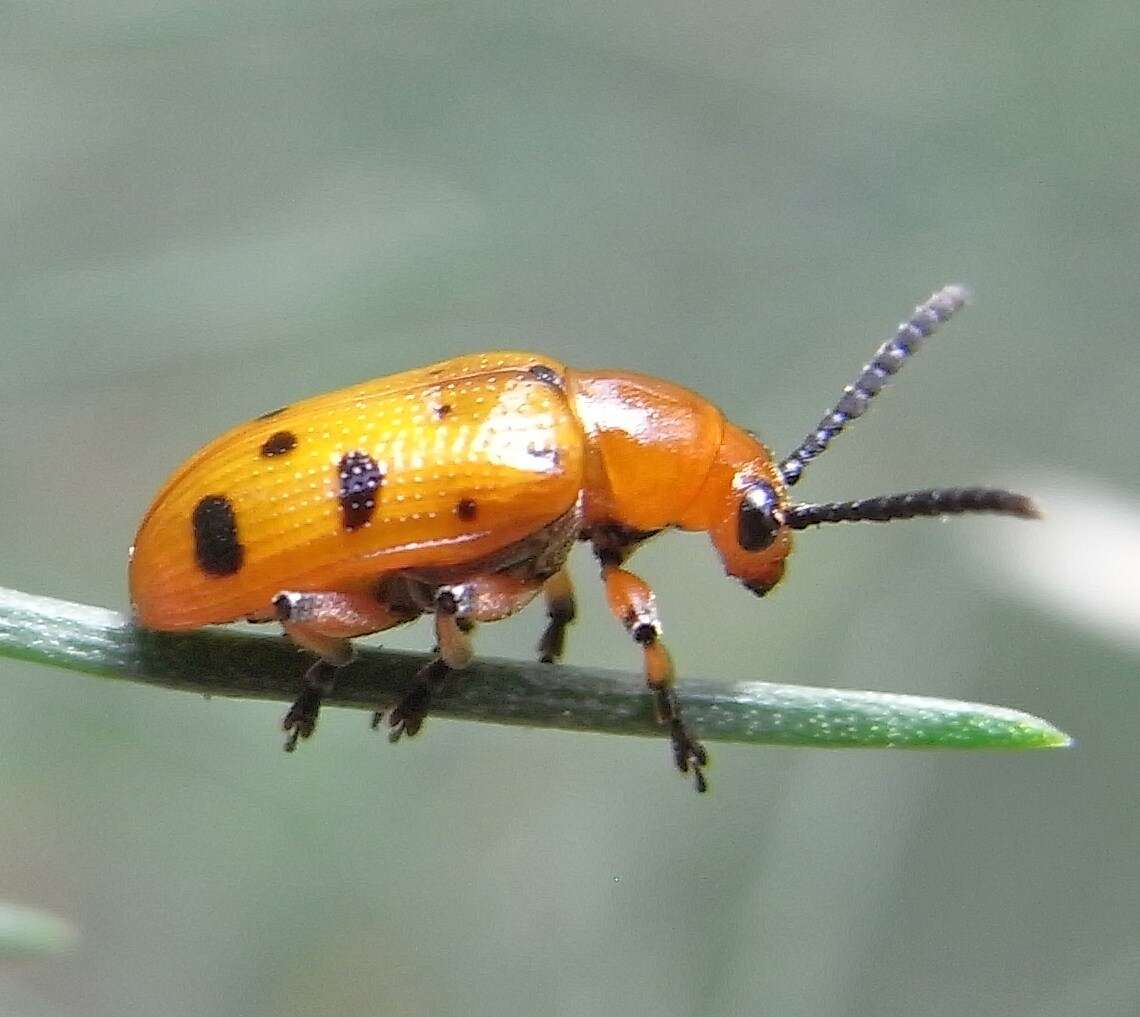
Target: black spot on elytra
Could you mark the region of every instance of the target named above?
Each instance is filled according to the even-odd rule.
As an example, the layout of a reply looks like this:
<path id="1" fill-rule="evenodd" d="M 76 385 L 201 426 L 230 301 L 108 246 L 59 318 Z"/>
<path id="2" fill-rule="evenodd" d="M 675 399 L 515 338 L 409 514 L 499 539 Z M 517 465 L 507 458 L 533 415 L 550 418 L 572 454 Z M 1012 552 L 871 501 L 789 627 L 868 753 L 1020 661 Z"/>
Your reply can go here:
<path id="1" fill-rule="evenodd" d="M 476 518 L 477 512 L 477 503 L 472 498 L 463 498 L 456 504 L 455 511 L 458 518 L 466 522 L 472 521 Z"/>
<path id="2" fill-rule="evenodd" d="M 271 435 L 260 447 L 260 456 L 268 458 L 283 455 L 293 450 L 297 444 L 297 437 L 292 431 L 282 430 Z"/>
<path id="3" fill-rule="evenodd" d="M 218 576 L 231 575 L 240 570 L 244 557 L 244 549 L 238 539 L 236 519 L 232 503 L 224 495 L 208 495 L 199 501 L 193 512 L 192 519 L 196 560 L 201 569 L 208 574 Z"/>
<path id="4" fill-rule="evenodd" d="M 444 403 L 434 407 L 433 414 L 437 420 L 443 420 L 451 413 L 453 408 L 450 404 Z"/>
<path id="5" fill-rule="evenodd" d="M 537 364 L 529 367 L 529 373 L 541 382 L 560 388 L 562 387 L 562 383 L 561 379 L 555 370 L 548 366 L 543 364 Z"/>
<path id="6" fill-rule="evenodd" d="M 290 407 L 286 406 L 283 406 L 267 412 L 255 418 L 259 421 L 269 420 L 285 412 Z"/>
<path id="7" fill-rule="evenodd" d="M 383 476 L 375 460 L 367 452 L 354 451 L 344 454 L 338 465 L 339 493 L 344 528 L 351 531 L 366 525 L 374 513 Z"/>

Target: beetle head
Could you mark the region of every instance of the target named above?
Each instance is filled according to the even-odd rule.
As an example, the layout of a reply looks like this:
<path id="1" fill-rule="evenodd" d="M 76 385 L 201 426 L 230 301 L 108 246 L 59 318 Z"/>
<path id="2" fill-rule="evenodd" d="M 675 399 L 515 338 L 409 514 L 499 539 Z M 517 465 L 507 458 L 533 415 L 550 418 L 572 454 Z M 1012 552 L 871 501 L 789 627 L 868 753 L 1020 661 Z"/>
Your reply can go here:
<path id="1" fill-rule="evenodd" d="M 707 530 L 728 574 L 740 580 L 748 589 L 761 596 L 773 587 L 783 575 L 784 561 L 791 549 L 791 533 L 786 521 L 787 489 L 768 452 L 755 436 L 728 424 L 718 455 L 698 500 L 704 511 L 703 528 Z"/>
<path id="2" fill-rule="evenodd" d="M 854 501 L 820 504 L 792 504 L 787 491 L 800 480 L 806 466 L 822 453 L 850 421 L 862 415 L 889 378 L 967 301 L 967 289 L 952 284 L 936 292 L 899 325 L 894 336 L 882 344 L 839 400 L 793 452 L 775 467 L 766 459 L 743 463 L 732 479 L 734 520 L 726 515 L 711 532 L 729 573 L 742 579 L 753 592 L 762 595 L 782 577 L 784 560 L 790 549 L 790 531 L 833 522 L 883 522 L 914 517 L 985 512 L 1035 519 L 1039 513 L 1030 498 L 1001 489 L 985 488 L 933 488 Z"/>
<path id="3" fill-rule="evenodd" d="M 852 501 L 821 504 L 792 504 L 787 491 L 800 480 L 806 466 L 821 454 L 850 421 L 862 415 L 889 378 L 966 302 L 967 292 L 962 286 L 946 286 L 917 307 L 889 341 L 883 343 L 834 406 L 791 454 L 775 465 L 755 436 L 729 425 L 725 430 L 724 440 L 699 501 L 706 513 L 702 525 L 709 531 L 730 575 L 737 577 L 751 590 L 761 596 L 780 580 L 791 545 L 791 531 L 834 522 L 882 522 L 915 517 L 984 512 L 1036 519 L 1038 512 L 1030 498 L 998 488 L 935 488 Z"/>

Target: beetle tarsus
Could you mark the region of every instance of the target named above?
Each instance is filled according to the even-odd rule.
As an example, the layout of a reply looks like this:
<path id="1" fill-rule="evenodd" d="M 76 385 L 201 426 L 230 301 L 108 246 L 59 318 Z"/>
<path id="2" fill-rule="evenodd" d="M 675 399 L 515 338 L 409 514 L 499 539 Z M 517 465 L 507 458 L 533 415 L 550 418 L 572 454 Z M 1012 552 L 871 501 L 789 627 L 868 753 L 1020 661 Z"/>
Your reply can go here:
<path id="1" fill-rule="evenodd" d="M 702 770 L 708 763 L 708 755 L 702 744 L 694 739 L 680 720 L 675 718 L 671 724 L 671 739 L 675 763 L 682 773 L 692 772 L 694 776 L 695 788 L 699 794 L 708 791 L 708 783 Z"/>
<path id="2" fill-rule="evenodd" d="M 282 723 L 282 727 L 288 736 L 284 744 L 284 750 L 289 753 L 294 751 L 300 739 L 309 739 L 314 732 L 322 695 L 315 689 L 306 687 L 290 708 Z"/>
<path id="3" fill-rule="evenodd" d="M 323 697 L 332 690 L 337 668 L 326 660 L 318 659 L 306 672 L 303 679 L 303 688 L 298 698 L 291 707 L 282 722 L 282 728 L 288 735 L 283 748 L 288 752 L 293 752 L 301 739 L 309 739 L 313 734 Z"/>
<path id="4" fill-rule="evenodd" d="M 542 635 L 537 646 L 540 662 L 546 664 L 552 664 L 558 661 L 563 655 L 564 651 L 566 626 L 552 620 L 547 626 Z"/>
<path id="5" fill-rule="evenodd" d="M 559 660 L 564 652 L 567 627 L 574 622 L 577 614 L 576 601 L 572 581 L 564 567 L 543 581 L 543 592 L 549 621 L 537 645 L 540 662 L 545 663 L 553 663 Z"/>
<path id="6" fill-rule="evenodd" d="M 538 642 L 539 660 L 543 663 L 555 663 L 563 656 L 568 625 L 574 620 L 573 603 L 568 614 L 556 614 L 553 607 L 549 613 L 550 620 Z"/>
<path id="7" fill-rule="evenodd" d="M 442 683 L 451 670 L 442 658 L 436 658 L 416 674 L 411 687 L 387 714 L 388 735 L 389 741 L 394 743 L 404 736 L 413 737 L 419 732 L 427 715 L 434 692 Z M 375 730 L 385 718 L 383 712 L 375 712 L 372 719 L 372 726 Z"/>
<path id="8" fill-rule="evenodd" d="M 697 793 L 705 793 L 708 789 L 708 783 L 703 772 L 709 761 L 707 752 L 701 743 L 694 739 L 681 718 L 680 705 L 672 688 L 662 687 L 653 689 L 655 711 L 658 722 L 669 725 L 671 742 L 675 764 L 682 774 L 693 773 Z"/>
<path id="9" fill-rule="evenodd" d="M 390 711 L 387 719 L 389 741 L 394 744 L 403 736 L 414 737 L 420 730 L 428 712 L 432 696 L 432 688 L 425 683 L 418 684 L 404 696 L 396 706 Z M 376 721 L 378 714 L 374 716 L 374 727 L 378 726 Z"/>

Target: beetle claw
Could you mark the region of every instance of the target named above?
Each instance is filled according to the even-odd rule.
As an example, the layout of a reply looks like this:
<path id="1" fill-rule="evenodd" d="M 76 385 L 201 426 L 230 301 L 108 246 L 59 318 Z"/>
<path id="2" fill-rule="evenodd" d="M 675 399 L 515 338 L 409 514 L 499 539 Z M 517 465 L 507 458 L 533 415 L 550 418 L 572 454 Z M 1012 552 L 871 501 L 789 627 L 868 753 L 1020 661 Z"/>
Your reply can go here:
<path id="1" fill-rule="evenodd" d="M 414 737 L 420 730 L 426 717 L 430 704 L 432 690 L 426 681 L 417 681 L 416 685 L 409 691 L 389 713 L 387 718 L 389 742 L 395 743 L 403 736 Z"/>
<path id="2" fill-rule="evenodd" d="M 310 738 L 314 732 L 323 697 L 332 691 L 338 666 L 320 657 L 309 667 L 304 676 L 302 691 L 282 721 L 282 728 L 289 734 L 283 747 L 286 752 L 294 752 L 299 740 Z"/>
<path id="3" fill-rule="evenodd" d="M 396 744 L 403 736 L 414 737 L 422 727 L 424 716 L 408 717 L 397 713 L 394 709 L 388 719 L 389 728 L 388 739 L 391 744 Z"/>
<path id="4" fill-rule="evenodd" d="M 321 693 L 317 688 L 305 687 L 282 721 L 282 728 L 288 735 L 283 747 L 286 752 L 294 752 L 299 740 L 310 738 L 314 732 L 321 702 Z"/>
<path id="5" fill-rule="evenodd" d="M 703 745 L 691 735 L 680 716 L 680 708 L 672 688 L 656 688 L 653 700 L 656 717 L 659 723 L 667 723 L 670 728 L 670 739 L 675 764 L 682 774 L 693 773 L 695 789 L 700 793 L 708 791 L 708 783 L 702 770 L 708 765 L 708 754 Z"/>
<path id="6" fill-rule="evenodd" d="M 708 755 L 702 744 L 692 737 L 679 719 L 674 719 L 671 724 L 671 739 L 676 766 L 683 773 L 693 772 L 695 787 L 698 793 L 705 793 L 709 787 L 702 769 L 708 764 Z"/>
<path id="7" fill-rule="evenodd" d="M 391 744 L 396 744 L 403 736 L 413 737 L 418 733 L 422 726 L 424 718 L 424 714 L 417 716 L 407 716 L 397 707 L 390 712 L 387 723 L 389 727 L 388 739 Z"/>
<path id="8" fill-rule="evenodd" d="M 420 670 L 416 675 L 412 686 L 387 714 L 388 736 L 390 742 L 395 743 L 403 736 L 414 737 L 420 730 L 428 713 L 434 690 L 451 670 L 442 658 L 437 658 Z M 377 729 L 384 718 L 383 712 L 375 712 L 372 719 L 372 727 Z"/>

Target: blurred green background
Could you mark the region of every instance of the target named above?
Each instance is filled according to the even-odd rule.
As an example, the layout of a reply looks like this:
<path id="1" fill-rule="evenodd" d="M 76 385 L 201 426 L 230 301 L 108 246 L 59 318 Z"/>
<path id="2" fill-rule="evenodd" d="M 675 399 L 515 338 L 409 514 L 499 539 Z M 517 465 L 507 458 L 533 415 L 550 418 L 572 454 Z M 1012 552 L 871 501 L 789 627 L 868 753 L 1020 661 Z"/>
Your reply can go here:
<path id="1" fill-rule="evenodd" d="M 995 519 L 838 528 L 802 535 L 785 587 L 762 604 L 723 578 L 704 540 L 677 535 L 643 551 L 635 567 L 655 584 L 679 671 L 981 699 L 1039 713 L 1078 737 L 1076 750 L 1016 756 L 714 748 L 713 793 L 700 799 L 668 766 L 666 743 L 432 722 L 418 741 L 392 748 L 356 713 L 329 711 L 317 738 L 292 758 L 279 751 L 278 706 L 197 699 L 3 661 L 0 899 L 48 909 L 75 922 L 83 938 L 71 954 L 0 970 L 0 1010 L 18 1015 L 680 1015 L 1135 1014 L 1140 972 L 1136 710 L 1140 645 L 1140 444 L 1134 438 L 1140 277 L 1139 19 L 1135 4 L 593 2 L 10 3 L 0 8 L 0 584 L 125 608 L 125 550 L 153 491 L 180 460 L 228 425 L 304 395 L 480 347 L 530 347 L 577 364 L 659 372 L 703 392 L 783 453 L 799 440 L 902 314 L 944 281 L 973 283 L 978 299 L 796 489 L 819 501 L 951 483 L 1016 483 L 1043 494 L 1053 521 L 1034 528 Z M 585 554 L 577 559 L 582 615 L 569 650 L 574 663 L 636 668 L 637 655 L 607 615 Z M 542 625 L 540 609 L 479 633 L 482 653 L 527 657 Z M 426 629 L 391 633 L 387 644 L 426 649 Z"/>

